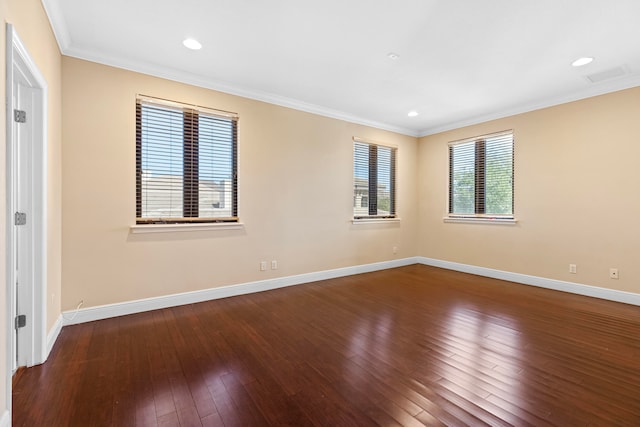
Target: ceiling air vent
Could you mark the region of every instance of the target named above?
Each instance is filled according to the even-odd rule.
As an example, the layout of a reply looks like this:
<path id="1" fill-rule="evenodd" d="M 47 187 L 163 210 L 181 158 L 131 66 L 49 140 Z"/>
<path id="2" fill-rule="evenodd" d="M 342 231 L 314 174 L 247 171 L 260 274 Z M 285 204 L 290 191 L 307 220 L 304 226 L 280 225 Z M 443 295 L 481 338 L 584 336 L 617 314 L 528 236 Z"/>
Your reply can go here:
<path id="1" fill-rule="evenodd" d="M 625 75 L 628 73 L 625 67 L 621 66 L 610 69 L 596 73 L 591 74 L 584 76 L 592 83 L 598 83 L 607 80 L 620 77 Z"/>

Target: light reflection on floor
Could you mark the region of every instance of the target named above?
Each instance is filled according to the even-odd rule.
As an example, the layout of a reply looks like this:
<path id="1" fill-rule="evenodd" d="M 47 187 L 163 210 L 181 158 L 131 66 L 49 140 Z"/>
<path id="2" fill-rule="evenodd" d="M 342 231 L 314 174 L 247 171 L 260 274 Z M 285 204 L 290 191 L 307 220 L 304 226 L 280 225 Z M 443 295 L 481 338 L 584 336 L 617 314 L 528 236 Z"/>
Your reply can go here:
<path id="1" fill-rule="evenodd" d="M 523 358 L 523 345 L 517 320 L 503 313 L 483 313 L 469 306 L 455 305 L 447 313 L 448 322 L 446 334 L 448 338 L 442 342 L 443 350 L 450 354 L 449 358 L 442 360 L 439 366 L 431 368 L 442 373 L 440 383 L 458 393 L 468 392 L 492 402 L 494 392 L 499 391 L 500 397 L 509 396 L 516 401 L 525 401 L 524 391 L 520 382 L 501 374 L 502 369 L 525 374 L 519 363 Z M 515 405 L 512 409 L 520 411 Z M 489 373 L 495 371 L 495 376 Z"/>

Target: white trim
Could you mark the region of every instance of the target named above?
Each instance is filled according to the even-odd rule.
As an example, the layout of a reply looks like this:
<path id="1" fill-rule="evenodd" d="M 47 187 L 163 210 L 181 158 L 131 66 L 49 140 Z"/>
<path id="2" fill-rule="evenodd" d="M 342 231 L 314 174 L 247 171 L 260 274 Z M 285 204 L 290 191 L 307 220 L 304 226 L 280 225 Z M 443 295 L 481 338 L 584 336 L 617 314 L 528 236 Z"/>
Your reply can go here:
<path id="1" fill-rule="evenodd" d="M 235 296 L 264 291 L 318 281 L 393 268 L 419 263 L 417 258 L 408 258 L 342 268 L 258 281 L 246 283 L 177 294 L 156 297 L 119 303 L 66 311 L 62 315 L 64 326 L 82 323 L 153 310 Z"/>
<path id="2" fill-rule="evenodd" d="M 284 277 L 226 286 L 125 302 L 65 311 L 57 320 L 48 337 L 48 346 L 49 352 L 53 346 L 62 326 L 82 323 L 170 307 L 242 295 L 324 280 L 400 267 L 415 264 L 420 264 L 529 285 L 640 306 L 640 294 L 608 289 L 528 275 L 424 257 L 410 257 L 400 259 Z"/>
<path id="3" fill-rule="evenodd" d="M 400 223 L 401 219 L 402 218 L 368 218 L 354 219 L 352 220 L 352 224 L 356 225 L 375 224 L 389 224 Z"/>
<path id="4" fill-rule="evenodd" d="M 160 67 L 140 61 L 120 58 L 110 55 L 98 54 L 86 50 L 73 47 L 61 49 L 63 55 L 122 69 L 161 78 L 250 99 L 309 113 L 397 133 L 413 137 L 418 137 L 418 132 L 414 129 L 407 128 L 367 119 L 342 111 L 263 91 L 241 87 L 230 83 L 216 80 L 169 67 Z"/>
<path id="5" fill-rule="evenodd" d="M 454 147 L 458 145 L 467 144 L 474 142 L 474 143 L 478 141 L 497 138 L 506 136 L 510 134 L 512 142 L 515 140 L 514 135 L 514 129 L 509 129 L 505 130 L 491 133 L 457 140 L 448 142 L 448 147 Z"/>
<path id="6" fill-rule="evenodd" d="M 514 218 L 507 218 L 485 217 L 444 217 L 443 221 L 447 223 L 467 223 L 505 225 L 513 225 L 517 223 L 517 220 Z"/>
<path id="7" fill-rule="evenodd" d="M 234 230 L 243 229 L 244 227 L 244 223 L 196 223 L 190 224 L 138 224 L 130 226 L 130 230 L 131 234 L 157 233 L 170 232 L 181 232 L 204 231 Z"/>
<path id="8" fill-rule="evenodd" d="M 139 93 L 136 97 L 138 103 L 152 106 L 159 105 L 163 107 L 169 107 L 181 112 L 185 110 L 194 110 L 205 115 L 216 117 L 226 120 L 237 121 L 239 117 L 238 113 L 215 109 L 199 105 L 185 103 L 161 98 L 140 94 Z"/>
<path id="9" fill-rule="evenodd" d="M 32 293 L 33 301 L 30 313 L 26 313 L 33 323 L 33 336 L 31 353 L 28 357 L 27 365 L 31 366 L 42 363 L 46 360 L 46 334 L 47 244 L 47 174 L 48 145 L 46 128 L 48 128 L 47 120 L 48 116 L 47 83 L 12 25 L 7 23 L 6 29 L 7 33 L 7 117 L 6 135 L 7 141 L 7 162 L 11 162 L 13 134 L 12 118 L 14 65 L 18 65 L 21 69 L 29 74 L 31 87 L 40 91 L 40 95 L 34 106 L 33 116 L 39 120 L 41 125 L 34 128 L 32 157 L 33 197 L 32 215 L 33 227 L 33 236 L 34 280 Z M 12 248 L 14 239 L 12 221 L 14 208 L 12 199 L 7 202 L 7 249 Z M 11 250 L 7 250 L 7 267 L 9 283 L 15 283 L 14 271 L 9 266 L 13 265 Z M 7 187 L 8 197 L 11 197 L 14 178 L 11 168 L 7 167 Z"/>
<path id="10" fill-rule="evenodd" d="M 52 328 L 49 332 L 47 336 L 46 355 L 47 359 L 50 354 L 60 333 L 63 326 L 63 318 L 61 314 L 56 320 Z"/>
<path id="11" fill-rule="evenodd" d="M 64 55 L 123 69 L 192 85 L 255 100 L 314 114 L 415 137 L 420 136 L 416 130 L 364 118 L 345 112 L 262 91 L 245 88 L 225 82 L 166 67 L 160 67 L 137 60 L 119 58 L 112 55 L 99 54 L 72 46 L 71 39 L 66 21 L 57 0 L 41 0 L 52 27 L 61 52 Z"/>
<path id="12" fill-rule="evenodd" d="M 54 0 L 41 0 L 52 27 L 62 54 L 68 56 L 180 82 L 256 100 L 328 117 L 415 137 L 422 137 L 502 118 L 576 101 L 630 88 L 640 86 L 640 75 L 635 74 L 594 84 L 588 84 L 570 94 L 558 96 L 542 100 L 536 100 L 511 108 L 504 109 L 427 128 L 421 130 L 403 127 L 371 120 L 340 111 L 269 93 L 249 89 L 174 69 L 153 66 L 140 61 L 123 59 L 108 55 L 98 54 L 72 46 L 67 24 L 60 10 L 59 2 Z"/>
<path id="13" fill-rule="evenodd" d="M 46 325 L 47 311 L 47 184 L 47 161 L 48 157 L 47 124 L 48 110 L 47 83 L 12 25 L 6 23 L 6 97 L 5 101 L 6 109 L 6 183 L 7 195 L 5 227 L 7 231 L 6 248 L 7 271 L 5 284 L 7 296 L 6 319 L 7 336 L 6 355 L 6 403 L 9 413 L 9 423 L 11 417 L 12 395 L 12 375 L 15 352 L 13 344 L 13 319 L 15 315 L 14 298 L 15 288 L 14 249 L 15 235 L 13 223 L 13 213 L 15 209 L 13 195 L 15 176 L 13 161 L 15 151 L 13 130 L 14 68 L 19 68 L 36 94 L 31 118 L 36 124 L 33 129 L 32 164 L 32 180 L 30 192 L 32 199 L 32 208 L 31 219 L 33 226 L 32 250 L 31 256 L 33 263 L 33 280 L 31 284 L 29 306 L 25 313 L 30 323 L 29 340 L 30 351 L 26 356 L 27 367 L 42 363 L 47 359 Z"/>
<path id="14" fill-rule="evenodd" d="M 51 24 L 51 26 L 58 44 L 60 51 L 63 52 L 71 45 L 71 38 L 66 21 L 60 7 L 60 2 L 56 0 L 42 0 L 41 2 Z"/>
<path id="15" fill-rule="evenodd" d="M 381 142 L 366 138 L 356 137 L 358 136 L 353 136 L 351 141 L 364 144 L 374 145 L 395 149 L 399 147 L 395 144 Z"/>
<path id="16" fill-rule="evenodd" d="M 538 100 L 526 103 L 513 108 L 509 108 L 478 116 L 450 122 L 445 124 L 424 129 L 418 132 L 418 137 L 423 137 L 490 121 L 525 113 L 568 103 L 635 87 L 640 86 L 640 75 L 636 74 L 622 78 L 610 80 L 601 83 L 591 84 L 570 94 L 555 97 L 543 100 Z"/>
<path id="17" fill-rule="evenodd" d="M 411 257 L 407 258 L 290 276 L 202 290 L 92 307 L 65 311 L 57 320 L 48 337 L 47 346 L 49 353 L 54 345 L 62 326 L 77 324 L 165 308 L 248 294 L 302 284 L 416 264 L 420 264 L 472 274 L 581 295 L 640 306 L 640 294 L 619 291 L 510 272 L 423 257 Z"/>
<path id="18" fill-rule="evenodd" d="M 487 277 L 528 285 L 570 293 L 585 296 L 640 306 L 640 294 L 597 287 L 593 286 L 522 274 L 465 264 L 422 257 L 417 257 L 419 263 L 426 265 Z"/>
<path id="19" fill-rule="evenodd" d="M 11 425 L 11 416 L 9 410 L 5 410 L 0 419 L 0 427 L 10 427 Z"/>
<path id="20" fill-rule="evenodd" d="M 5 228 L 6 234 L 5 251 L 6 265 L 5 292 L 6 297 L 5 316 L 6 350 L 5 359 L 5 391 L 6 395 L 5 404 L 6 410 L 2 418 L 3 424 L 11 417 L 12 399 L 12 381 L 13 367 L 15 358 L 14 339 L 12 328 L 13 320 L 15 315 L 14 302 L 15 286 L 14 288 L 13 259 L 12 253 L 14 245 L 11 232 L 12 228 L 11 221 L 12 200 L 13 177 L 10 172 L 12 168 L 12 131 L 8 130 L 12 125 L 12 121 L 13 73 L 13 27 L 7 23 L 6 28 L 6 60 L 5 64 L 6 70 L 6 95 L 5 104 L 6 112 L 5 116 L 6 132 L 5 144 L 6 148 L 5 155 L 6 159 L 6 216 Z"/>

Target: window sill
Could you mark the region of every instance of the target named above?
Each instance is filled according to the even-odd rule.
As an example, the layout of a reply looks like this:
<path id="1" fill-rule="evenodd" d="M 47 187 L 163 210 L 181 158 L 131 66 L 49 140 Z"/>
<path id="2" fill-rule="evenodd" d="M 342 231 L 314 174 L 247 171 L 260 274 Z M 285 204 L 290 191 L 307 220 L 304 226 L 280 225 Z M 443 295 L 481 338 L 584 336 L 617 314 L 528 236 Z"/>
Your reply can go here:
<path id="1" fill-rule="evenodd" d="M 515 225 L 518 221 L 514 218 L 506 218 L 484 217 L 444 217 L 443 220 L 446 223 L 472 223 L 485 224 L 508 225 Z"/>
<path id="2" fill-rule="evenodd" d="M 354 225 L 371 224 L 381 224 L 398 223 L 402 220 L 399 218 L 364 218 L 362 219 L 353 219 L 352 222 Z"/>
<path id="3" fill-rule="evenodd" d="M 200 223 L 198 224 L 138 224 L 130 226 L 130 232 L 133 234 L 154 233 L 177 232 L 211 231 L 243 229 L 245 224 L 241 223 Z"/>

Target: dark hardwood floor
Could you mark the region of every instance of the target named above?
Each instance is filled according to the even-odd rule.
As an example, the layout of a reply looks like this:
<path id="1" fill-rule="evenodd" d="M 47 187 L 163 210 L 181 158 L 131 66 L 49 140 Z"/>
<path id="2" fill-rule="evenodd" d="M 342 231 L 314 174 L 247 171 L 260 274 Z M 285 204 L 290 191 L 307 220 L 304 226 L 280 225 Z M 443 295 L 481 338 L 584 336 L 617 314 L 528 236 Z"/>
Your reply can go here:
<path id="1" fill-rule="evenodd" d="M 391 426 L 508 426 L 640 426 L 640 308 L 433 268 L 417 265 L 395 269 L 66 327 L 64 327 L 47 363 L 25 370 L 16 381 L 13 394 L 13 426 L 364 426 L 376 425 Z"/>

